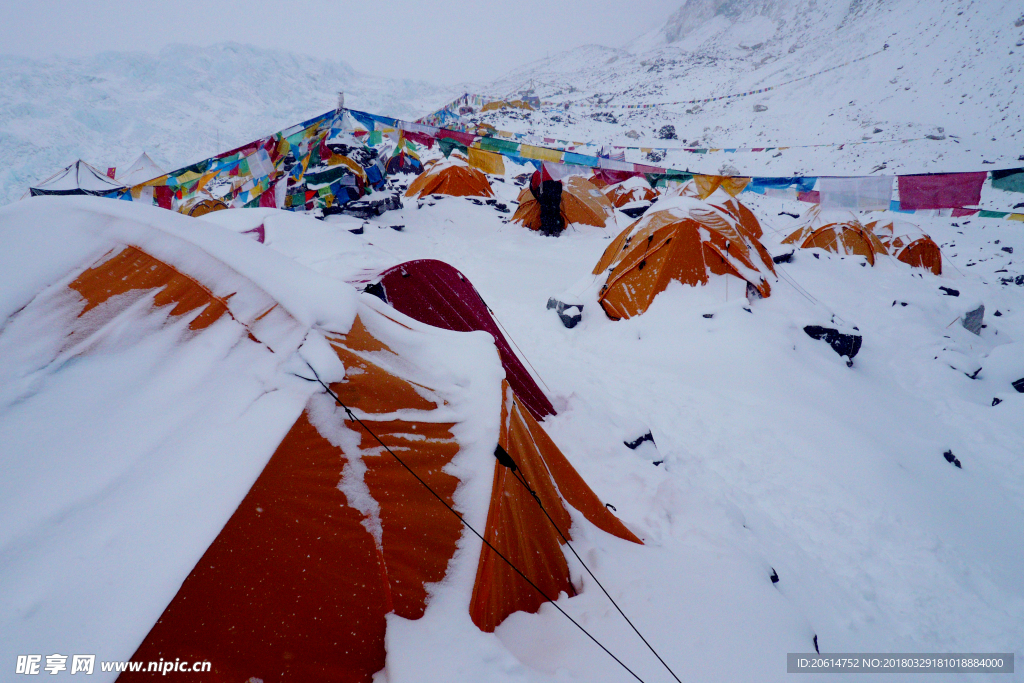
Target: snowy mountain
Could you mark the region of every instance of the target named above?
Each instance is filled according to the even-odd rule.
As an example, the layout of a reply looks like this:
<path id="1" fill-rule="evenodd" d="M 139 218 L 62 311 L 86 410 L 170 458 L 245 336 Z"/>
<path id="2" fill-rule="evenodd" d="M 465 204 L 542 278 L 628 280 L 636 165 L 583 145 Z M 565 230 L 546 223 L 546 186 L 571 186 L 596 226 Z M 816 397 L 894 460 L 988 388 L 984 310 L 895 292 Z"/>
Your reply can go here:
<path id="1" fill-rule="evenodd" d="M 884 164 L 886 172 L 968 171 L 1018 166 L 1024 150 L 1024 90 L 1019 57 L 1024 54 L 1024 17 L 1017 2 L 952 2 L 923 5 L 913 0 L 844 2 L 752 0 L 688 0 L 660 29 L 633 41 L 621 50 L 590 46 L 568 51 L 525 66 L 491 85 L 490 92 L 505 95 L 533 86 L 542 100 L 570 106 L 555 112 L 485 116 L 500 128 L 580 141 L 648 147 L 739 148 L 778 148 L 771 153 L 669 152 L 657 164 L 709 173 L 776 175 L 867 175 Z M 620 105 L 689 101 L 765 89 L 773 89 L 748 97 L 625 110 Z M 673 126 L 675 139 L 664 139 L 657 134 L 665 126 Z M 638 151 L 627 152 L 627 160 L 641 162 L 645 156 Z M 828 68 L 828 73 L 785 84 Z M 595 102 L 608 103 L 608 107 L 587 106 Z M 624 137 L 632 129 L 639 137 Z M 825 144 L 836 147 L 800 147 Z"/>
<path id="2" fill-rule="evenodd" d="M 176 169 L 336 107 L 338 90 L 346 92 L 346 105 L 410 118 L 424 114 L 455 95 L 451 89 L 417 81 L 378 78 L 360 74 L 344 63 L 315 59 L 285 52 L 229 43 L 210 47 L 172 46 L 154 55 L 134 53 L 106 53 L 91 58 L 71 60 L 37 60 L 6 56 L 0 57 L 0 133 L 0 204 L 16 200 L 33 185 L 80 157 L 98 167 L 126 167 L 145 150 L 164 169 Z"/>

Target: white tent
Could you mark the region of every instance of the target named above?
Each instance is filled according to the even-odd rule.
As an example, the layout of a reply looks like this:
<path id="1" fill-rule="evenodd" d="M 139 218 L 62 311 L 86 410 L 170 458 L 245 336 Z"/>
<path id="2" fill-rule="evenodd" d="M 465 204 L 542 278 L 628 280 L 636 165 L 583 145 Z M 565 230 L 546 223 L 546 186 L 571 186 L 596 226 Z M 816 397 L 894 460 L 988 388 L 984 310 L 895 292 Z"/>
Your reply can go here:
<path id="1" fill-rule="evenodd" d="M 124 189 L 123 185 L 108 177 L 100 171 L 82 160 L 78 160 L 30 190 L 31 196 L 48 195 L 103 195 L 117 190 Z"/>
<path id="2" fill-rule="evenodd" d="M 117 182 L 129 187 L 140 184 L 164 174 L 165 172 L 149 157 L 147 153 L 143 152 L 129 167 L 125 172 L 119 175 Z"/>

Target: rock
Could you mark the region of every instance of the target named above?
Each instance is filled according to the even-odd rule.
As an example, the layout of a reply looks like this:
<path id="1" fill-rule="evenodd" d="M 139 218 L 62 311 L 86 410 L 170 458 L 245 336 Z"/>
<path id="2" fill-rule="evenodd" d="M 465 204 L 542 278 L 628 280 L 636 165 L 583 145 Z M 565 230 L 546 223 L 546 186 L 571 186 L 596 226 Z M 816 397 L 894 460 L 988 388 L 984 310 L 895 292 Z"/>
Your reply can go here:
<path id="1" fill-rule="evenodd" d="M 982 328 L 984 313 L 984 305 L 982 304 L 975 309 L 965 313 L 961 320 L 962 326 L 969 331 L 979 336 Z"/>
<path id="2" fill-rule="evenodd" d="M 768 106 L 761 104 L 756 104 L 753 108 L 754 113 L 755 112 L 763 112 L 768 110 Z"/>
<path id="3" fill-rule="evenodd" d="M 1001 403 L 1003 399 L 996 397 L 992 399 L 992 401 L 991 406 L 995 406 Z"/>
<path id="4" fill-rule="evenodd" d="M 948 450 L 943 454 L 946 461 L 958 468 L 962 468 L 961 462 L 954 455 L 951 450 Z"/>
<path id="5" fill-rule="evenodd" d="M 678 139 L 676 133 L 674 125 L 663 125 L 657 132 L 656 136 L 658 139 L 669 140 L 674 140 Z"/>
<path id="6" fill-rule="evenodd" d="M 1024 377 L 1011 383 L 1014 389 L 1019 393 L 1024 393 Z"/>
<path id="7" fill-rule="evenodd" d="M 795 249 L 786 253 L 775 256 L 772 258 L 774 264 L 791 263 L 793 259 L 795 253 Z"/>
<path id="8" fill-rule="evenodd" d="M 858 353 L 862 343 L 862 336 L 858 334 L 849 334 L 843 333 L 836 329 L 815 325 L 804 326 L 804 332 L 814 339 L 824 341 L 830 345 L 836 353 L 848 359 L 848 365 L 852 365 L 852 360 Z"/>
<path id="9" fill-rule="evenodd" d="M 583 304 L 569 304 L 559 301 L 552 297 L 547 301 L 547 309 L 555 309 L 563 325 L 567 328 L 573 328 L 579 323 L 582 317 Z"/>
<path id="10" fill-rule="evenodd" d="M 1013 254 L 1014 252 L 1012 247 L 1002 247 L 1001 250 L 1006 253 Z"/>
<path id="11" fill-rule="evenodd" d="M 957 290 L 943 286 L 938 287 L 945 295 L 950 296 L 959 297 L 960 293 L 959 290 Z"/>
<path id="12" fill-rule="evenodd" d="M 653 436 L 651 431 L 647 431 L 645 434 L 631 441 L 623 441 L 624 445 L 631 450 L 635 450 L 645 442 L 649 441 L 654 444 Z"/>
<path id="13" fill-rule="evenodd" d="M 640 137 L 639 133 L 635 130 L 631 130 L 624 135 L 629 138 L 634 139 L 634 140 L 639 138 Z"/>

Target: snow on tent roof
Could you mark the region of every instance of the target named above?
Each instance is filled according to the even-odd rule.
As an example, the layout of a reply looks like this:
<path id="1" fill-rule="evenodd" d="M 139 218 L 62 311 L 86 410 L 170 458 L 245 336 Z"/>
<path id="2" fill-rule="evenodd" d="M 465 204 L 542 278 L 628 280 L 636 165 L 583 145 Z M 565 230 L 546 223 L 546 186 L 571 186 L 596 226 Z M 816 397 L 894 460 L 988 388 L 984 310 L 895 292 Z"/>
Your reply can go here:
<path id="1" fill-rule="evenodd" d="M 166 173 L 150 158 L 146 152 L 143 152 L 128 168 L 124 173 L 117 178 L 117 181 L 128 187 L 140 184 L 158 177 Z"/>
<path id="2" fill-rule="evenodd" d="M 644 313 L 655 298 L 673 280 L 694 286 L 707 283 L 710 274 L 739 277 L 757 290 L 762 297 L 769 297 L 771 289 L 767 277 L 775 274 L 771 256 L 731 212 L 692 197 L 680 196 L 660 200 L 640 219 L 617 236 L 607 248 L 593 270 L 594 275 L 608 274 L 597 299 L 611 319 L 629 318 Z"/>
<path id="3" fill-rule="evenodd" d="M 544 601 L 529 584 L 461 527 L 464 519 L 549 595 L 576 594 L 561 546 L 576 527 L 569 505 L 598 528 L 625 540 L 639 542 L 591 491 L 506 383 L 490 338 L 430 327 L 235 233 L 169 211 L 95 198 L 34 198 L 0 210 L 0 390 L 0 521 L 0 603 L 17 607 L 0 612 L 0 660 L 28 652 L 95 652 L 113 660 L 155 660 L 168 655 L 212 663 L 216 680 L 369 680 L 386 665 L 388 613 L 414 621 L 425 613 L 427 590 L 453 595 L 478 629 L 489 632 L 516 610 L 536 611 Z M 431 490 L 409 473 L 352 415 L 358 416 Z M 342 411 L 313 376 L 315 372 L 354 413 Z M 518 478 L 495 455 L 496 443 L 517 466 Z"/>
<path id="4" fill-rule="evenodd" d="M 50 195 L 103 195 L 125 188 L 122 184 L 111 179 L 98 170 L 82 160 L 78 160 L 53 176 L 44 181 L 37 186 L 29 188 L 31 196 Z"/>

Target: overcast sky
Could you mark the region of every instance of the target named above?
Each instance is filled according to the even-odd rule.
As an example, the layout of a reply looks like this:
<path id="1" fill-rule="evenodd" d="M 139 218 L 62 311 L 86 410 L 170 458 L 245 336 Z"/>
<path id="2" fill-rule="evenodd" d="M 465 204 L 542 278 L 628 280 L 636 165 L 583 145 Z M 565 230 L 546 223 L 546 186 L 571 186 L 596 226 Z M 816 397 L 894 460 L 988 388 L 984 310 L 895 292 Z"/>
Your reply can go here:
<path id="1" fill-rule="evenodd" d="M 592 42 L 617 47 L 660 25 L 684 0 L 450 0 L 442 2 L 419 0 L 362 1 L 335 0 L 97 0 L 74 2 L 67 0 L 0 0 L 0 53 L 33 57 L 84 56 L 107 50 L 156 52 L 167 44 L 207 45 L 231 40 L 345 61 L 360 72 L 382 76 L 428 80 L 438 83 L 493 80 L 514 67 L 557 51 Z"/>

